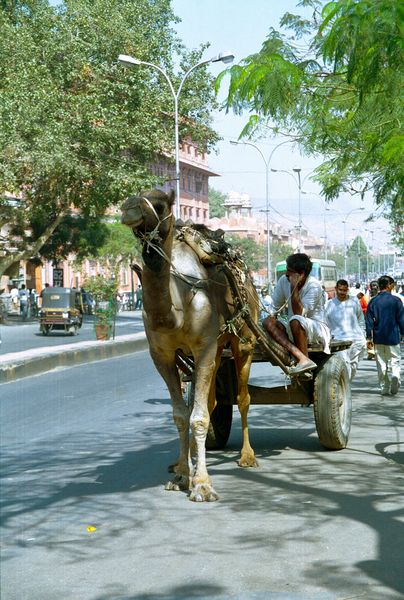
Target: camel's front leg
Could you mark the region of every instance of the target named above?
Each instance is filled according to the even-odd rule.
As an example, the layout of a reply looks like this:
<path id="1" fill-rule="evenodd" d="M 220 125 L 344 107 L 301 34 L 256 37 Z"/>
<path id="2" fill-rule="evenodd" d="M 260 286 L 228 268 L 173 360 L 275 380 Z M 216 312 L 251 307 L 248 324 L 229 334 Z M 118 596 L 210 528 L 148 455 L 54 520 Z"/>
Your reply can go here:
<path id="1" fill-rule="evenodd" d="M 242 467 L 257 467 L 258 463 L 255 457 L 254 451 L 250 445 L 247 419 L 250 402 L 250 396 L 248 390 L 248 381 L 252 358 L 252 353 L 245 353 L 236 355 L 236 366 L 238 378 L 238 388 L 237 403 L 241 417 L 242 433 L 242 444 L 241 455 L 238 464 Z"/>
<path id="2" fill-rule="evenodd" d="M 197 502 L 210 501 L 218 500 L 218 496 L 212 485 L 206 466 L 206 452 L 205 445 L 209 422 L 208 397 L 212 379 L 215 371 L 215 363 L 213 360 L 210 365 L 206 367 L 196 365 L 195 370 L 195 391 L 194 404 L 190 420 L 193 437 L 196 448 L 196 462 L 194 475 L 192 481 L 190 499 Z"/>
<path id="3" fill-rule="evenodd" d="M 170 470 L 174 471 L 175 475 L 172 480 L 167 482 L 165 489 L 175 491 L 184 490 L 188 490 L 190 486 L 190 475 L 192 471 L 192 466 L 189 451 L 189 410 L 183 398 L 179 376 L 174 357 L 173 361 L 167 362 L 163 362 L 160 355 L 154 357 L 152 353 L 152 357 L 159 372 L 163 378 L 168 388 L 171 398 L 173 410 L 173 419 L 177 427 L 179 436 L 180 450 L 178 461 Z"/>

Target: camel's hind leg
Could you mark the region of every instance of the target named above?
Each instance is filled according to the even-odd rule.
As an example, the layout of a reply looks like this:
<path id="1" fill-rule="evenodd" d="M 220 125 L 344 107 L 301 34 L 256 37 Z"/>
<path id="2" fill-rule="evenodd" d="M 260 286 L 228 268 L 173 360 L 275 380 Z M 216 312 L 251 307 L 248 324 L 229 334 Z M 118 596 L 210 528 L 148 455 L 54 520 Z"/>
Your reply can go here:
<path id="1" fill-rule="evenodd" d="M 238 389 L 237 402 L 239 411 L 241 416 L 242 432 L 242 444 L 241 455 L 238 464 L 242 467 L 257 467 L 258 463 L 255 457 L 254 451 L 250 445 L 247 419 L 250 402 L 250 395 L 248 389 L 248 381 L 252 359 L 252 351 L 233 348 L 233 353 L 235 361 L 238 384 Z"/>
<path id="2" fill-rule="evenodd" d="M 190 486 L 190 479 L 192 467 L 189 450 L 189 410 L 182 396 L 181 386 L 178 372 L 174 356 L 172 361 L 162 361 L 161 356 L 154 357 L 152 354 L 156 367 L 167 385 L 171 397 L 173 412 L 173 418 L 178 430 L 180 446 L 180 451 L 178 461 L 169 470 L 173 470 L 176 476 L 166 484 L 165 489 L 175 491 L 184 490 L 188 490 Z"/>

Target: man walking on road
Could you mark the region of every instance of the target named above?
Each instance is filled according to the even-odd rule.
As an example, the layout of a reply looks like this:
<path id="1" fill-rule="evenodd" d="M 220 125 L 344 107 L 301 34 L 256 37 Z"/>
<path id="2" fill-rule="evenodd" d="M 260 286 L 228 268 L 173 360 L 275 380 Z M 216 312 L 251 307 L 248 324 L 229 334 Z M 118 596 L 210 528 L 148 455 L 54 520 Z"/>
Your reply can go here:
<path id="1" fill-rule="evenodd" d="M 394 281 L 390 276 L 384 275 L 378 281 L 380 293 L 370 300 L 365 318 L 366 326 L 366 333 L 368 348 L 374 345 L 381 395 L 396 395 L 400 386 L 400 336 L 404 336 L 404 307 L 402 301 L 390 293 L 394 287 Z"/>
<path id="2" fill-rule="evenodd" d="M 359 361 L 366 348 L 365 329 L 365 324 L 364 315 L 358 298 L 349 296 L 349 289 L 348 282 L 343 279 L 339 279 L 336 285 L 336 297 L 332 298 L 327 304 L 325 309 L 327 324 L 330 328 L 332 337 L 337 340 L 352 340 L 352 345 L 341 353 L 346 361 L 350 372 L 351 381 L 355 375 Z"/>

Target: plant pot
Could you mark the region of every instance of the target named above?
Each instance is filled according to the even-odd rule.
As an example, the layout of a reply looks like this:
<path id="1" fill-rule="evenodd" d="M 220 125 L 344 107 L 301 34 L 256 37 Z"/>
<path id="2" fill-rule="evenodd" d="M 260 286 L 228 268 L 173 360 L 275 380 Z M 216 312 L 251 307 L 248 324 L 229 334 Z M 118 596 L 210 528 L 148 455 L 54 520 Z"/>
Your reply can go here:
<path id="1" fill-rule="evenodd" d="M 96 324 L 95 327 L 96 339 L 99 340 L 106 340 L 110 339 L 111 335 L 111 325 L 105 324 Z"/>

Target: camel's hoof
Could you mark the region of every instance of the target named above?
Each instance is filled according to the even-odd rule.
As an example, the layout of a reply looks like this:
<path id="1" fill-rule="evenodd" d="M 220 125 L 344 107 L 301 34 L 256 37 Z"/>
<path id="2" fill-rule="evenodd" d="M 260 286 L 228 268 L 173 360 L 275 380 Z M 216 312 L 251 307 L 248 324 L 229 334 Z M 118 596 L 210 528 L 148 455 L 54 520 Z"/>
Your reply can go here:
<path id="1" fill-rule="evenodd" d="M 189 478 L 183 475 L 176 475 L 173 480 L 167 482 L 165 486 L 165 490 L 170 491 L 179 491 L 188 490 L 189 488 Z"/>
<path id="2" fill-rule="evenodd" d="M 219 496 L 211 485 L 207 484 L 197 484 L 193 488 L 189 497 L 190 500 L 196 502 L 213 502 L 218 500 Z"/>
<path id="3" fill-rule="evenodd" d="M 252 467 L 256 467 L 260 466 L 254 455 L 244 455 L 246 456 L 241 456 L 239 460 L 238 459 L 238 464 L 239 466 L 245 468 Z"/>

